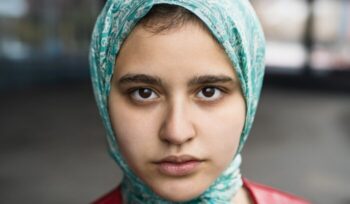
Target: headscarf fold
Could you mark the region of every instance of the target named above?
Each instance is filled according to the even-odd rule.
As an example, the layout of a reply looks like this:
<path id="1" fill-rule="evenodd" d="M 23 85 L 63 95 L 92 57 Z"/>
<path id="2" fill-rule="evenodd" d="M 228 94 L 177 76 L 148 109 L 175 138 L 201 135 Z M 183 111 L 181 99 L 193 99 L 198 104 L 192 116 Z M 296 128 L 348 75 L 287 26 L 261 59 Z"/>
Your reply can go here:
<path id="1" fill-rule="evenodd" d="M 246 105 L 246 114 L 245 123 L 240 138 L 239 147 L 229 166 L 212 184 L 205 192 L 198 197 L 183 203 L 213 203 L 217 204 L 229 202 L 242 185 L 242 178 L 239 170 L 241 162 L 241 152 L 252 126 L 258 103 L 264 75 L 265 39 L 260 24 L 248 0 L 108 0 L 98 18 L 93 31 L 89 58 L 92 83 L 96 102 L 106 130 L 110 153 L 125 174 L 121 185 L 124 203 L 162 203 L 172 203 L 156 195 L 129 167 L 120 153 L 116 137 L 112 127 L 108 110 L 108 98 L 110 90 L 110 84 L 115 66 L 115 60 L 123 42 L 141 18 L 146 15 L 155 4 L 168 4 L 180 6 L 190 11 L 200 19 L 221 45 L 230 59 L 240 82 Z"/>

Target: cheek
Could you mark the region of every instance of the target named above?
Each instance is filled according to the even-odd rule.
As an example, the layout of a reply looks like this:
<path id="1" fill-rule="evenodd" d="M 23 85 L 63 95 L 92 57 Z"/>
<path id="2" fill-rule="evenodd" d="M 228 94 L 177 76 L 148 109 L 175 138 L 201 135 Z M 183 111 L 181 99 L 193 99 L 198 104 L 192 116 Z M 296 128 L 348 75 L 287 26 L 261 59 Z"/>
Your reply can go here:
<path id="1" fill-rule="evenodd" d="M 221 106 L 216 108 L 213 112 L 209 113 L 210 117 L 207 113 L 203 113 L 200 118 L 200 122 L 198 123 L 200 126 L 201 132 L 205 137 L 206 146 L 214 156 L 215 160 L 220 167 L 227 165 L 232 159 L 238 147 L 245 120 L 245 106 L 244 99 L 238 99 L 240 100 L 229 101 Z"/>
<path id="2" fill-rule="evenodd" d="M 112 124 L 119 147 L 123 156 L 128 162 L 131 165 L 136 162 L 140 162 L 140 155 L 146 156 L 151 154 L 155 143 L 154 138 L 151 137 L 155 135 L 156 125 L 155 120 L 147 120 L 144 115 L 150 115 L 131 108 L 121 102 L 117 104 L 110 105 L 110 112 L 111 120 Z"/>

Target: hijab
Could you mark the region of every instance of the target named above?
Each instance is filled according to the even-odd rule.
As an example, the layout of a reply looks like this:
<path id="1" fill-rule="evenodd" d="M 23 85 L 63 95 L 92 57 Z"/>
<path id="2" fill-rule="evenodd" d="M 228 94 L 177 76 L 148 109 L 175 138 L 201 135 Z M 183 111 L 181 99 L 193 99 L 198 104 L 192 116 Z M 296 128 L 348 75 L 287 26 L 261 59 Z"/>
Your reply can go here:
<path id="1" fill-rule="evenodd" d="M 228 203 L 242 185 L 242 180 L 239 168 L 241 163 L 241 152 L 250 131 L 255 115 L 262 86 L 264 73 L 265 42 L 263 32 L 257 17 L 248 0 L 108 0 L 98 18 L 93 31 L 89 57 L 92 83 L 96 102 L 106 130 L 110 154 L 121 168 L 124 174 L 121 186 L 124 203 L 157 203 L 162 204 L 173 203 L 158 196 L 132 171 L 120 153 L 116 137 L 111 124 L 108 108 L 108 98 L 110 90 L 110 84 L 115 66 L 115 59 L 124 41 L 136 25 L 150 10 L 155 4 L 168 4 L 180 6 L 190 11 L 202 21 L 224 49 L 231 61 L 240 82 L 246 105 L 246 114 L 245 123 L 240 138 L 238 149 L 228 168 L 198 197 L 183 203 Z"/>

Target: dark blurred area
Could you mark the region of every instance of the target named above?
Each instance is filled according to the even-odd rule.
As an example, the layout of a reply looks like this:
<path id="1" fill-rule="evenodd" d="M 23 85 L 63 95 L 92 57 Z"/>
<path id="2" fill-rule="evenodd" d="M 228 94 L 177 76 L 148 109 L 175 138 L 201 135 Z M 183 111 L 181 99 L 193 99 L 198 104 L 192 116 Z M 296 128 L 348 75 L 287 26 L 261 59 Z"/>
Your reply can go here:
<path id="1" fill-rule="evenodd" d="M 0 90 L 9 90 L 36 85 L 59 83 L 65 80 L 69 80 L 74 81 L 88 78 L 88 66 L 87 57 L 92 27 L 95 19 L 103 3 L 96 0 L 78 0 L 74 1 L 66 0 L 20 0 L 6 1 L 2 0 L 0 3 L 0 61 L 1 68 L 0 73 Z"/>
<path id="2" fill-rule="evenodd" d="M 104 2 L 96 0 L 0 0 L 0 203 L 89 203 L 117 185 L 121 176 L 120 171 L 109 156 L 104 138 L 104 130 L 96 108 L 89 79 L 88 57 L 89 41 L 94 22 Z M 350 0 L 251 0 L 261 20 L 267 39 L 266 76 L 260 104 L 253 129 L 243 154 L 242 174 L 253 180 L 285 190 L 304 197 L 315 203 L 326 204 L 350 204 L 350 191 L 348 187 L 350 180 Z"/>

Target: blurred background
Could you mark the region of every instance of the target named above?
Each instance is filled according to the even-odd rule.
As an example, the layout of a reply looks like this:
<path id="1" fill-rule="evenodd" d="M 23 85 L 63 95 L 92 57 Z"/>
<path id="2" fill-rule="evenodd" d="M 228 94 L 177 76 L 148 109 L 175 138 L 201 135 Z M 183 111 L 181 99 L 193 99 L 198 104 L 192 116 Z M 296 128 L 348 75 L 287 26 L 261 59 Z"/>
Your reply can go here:
<path id="1" fill-rule="evenodd" d="M 87 57 L 90 37 L 94 22 L 103 4 L 103 0 L 0 0 L 0 203 L 89 203 L 116 186 L 120 180 L 121 175 L 119 170 L 107 153 L 103 127 L 98 114 L 91 89 Z M 251 0 L 261 20 L 267 39 L 266 77 L 256 121 L 243 154 L 242 172 L 245 177 L 305 197 L 314 203 L 327 204 L 350 204 L 350 46 L 350 0 Z"/>

